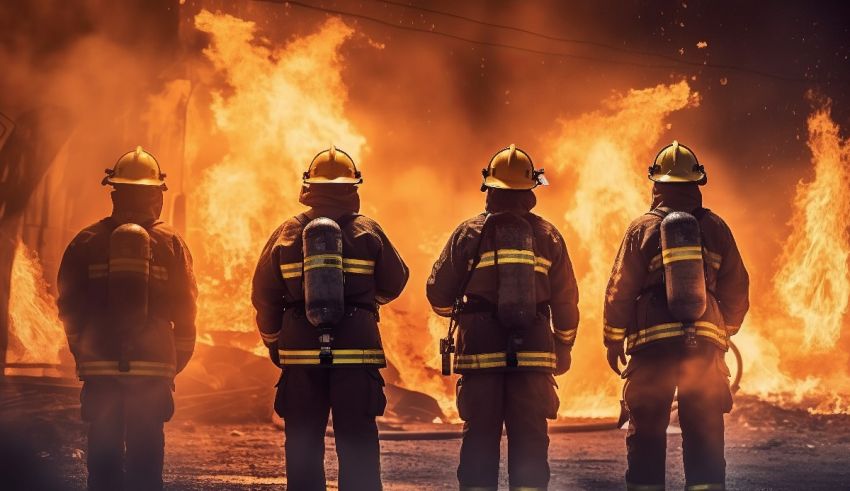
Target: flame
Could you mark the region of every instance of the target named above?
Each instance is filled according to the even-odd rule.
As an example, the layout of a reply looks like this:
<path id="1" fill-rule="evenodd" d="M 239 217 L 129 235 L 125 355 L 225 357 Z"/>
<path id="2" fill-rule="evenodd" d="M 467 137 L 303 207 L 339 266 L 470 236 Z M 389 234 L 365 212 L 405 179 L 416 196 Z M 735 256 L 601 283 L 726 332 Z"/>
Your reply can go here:
<path id="1" fill-rule="evenodd" d="M 228 87 L 211 94 L 214 131 L 226 142 L 227 152 L 215 163 L 204 170 L 197 185 L 190 190 L 189 239 L 202 252 L 197 269 L 200 293 L 198 323 L 206 333 L 236 331 L 251 333 L 242 344 L 255 345 L 256 339 L 250 295 L 250 282 L 257 257 L 269 235 L 280 223 L 296 211 L 299 176 L 308 160 L 320 149 L 332 142 L 356 158 L 365 150 L 366 140 L 351 125 L 343 112 L 347 94 L 340 77 L 341 59 L 337 50 L 354 31 L 337 18 L 330 18 L 311 35 L 296 39 L 281 48 L 268 47 L 256 34 L 256 24 L 228 15 L 214 14 L 204 10 L 195 19 L 196 28 L 211 35 L 211 44 L 204 52 Z"/>
<path id="2" fill-rule="evenodd" d="M 549 161 L 556 162 L 560 172 L 574 173 L 575 189 L 560 187 L 562 201 L 570 203 L 564 215 L 566 228 L 571 231 L 565 237 L 579 280 L 581 324 L 573 356 L 574 366 L 563 380 L 561 390 L 561 414 L 572 416 L 616 415 L 621 383 L 612 374 L 602 358 L 601 317 L 605 289 L 617 249 L 628 224 L 647 209 L 649 193 L 646 179 L 641 171 L 656 149 L 659 139 L 668 126 L 665 120 L 670 113 L 698 105 L 698 95 L 683 81 L 678 83 L 631 91 L 608 100 L 604 109 L 561 122 L 558 130 L 552 137 Z"/>
<path id="3" fill-rule="evenodd" d="M 9 307 L 11 324 L 9 362 L 40 363 L 60 363 L 59 354 L 66 344 L 64 332 L 61 325 L 55 300 L 49 292 L 46 284 L 43 280 L 43 273 L 37 258 L 23 243 L 19 243 L 15 253 L 12 269 Z"/>
<path id="4" fill-rule="evenodd" d="M 840 137 L 840 129 L 832 119 L 828 105 L 816 109 L 808 119 L 808 145 L 812 155 L 814 179 L 797 183 L 790 228 L 773 282 L 777 303 L 771 306 L 771 295 L 758 296 L 755 311 L 735 339 L 744 354 L 745 372 L 742 390 L 780 404 L 804 408 L 813 413 L 850 413 L 850 376 L 847 372 L 848 352 L 839 343 L 843 332 L 846 336 L 846 318 L 850 288 L 848 225 L 850 221 L 850 145 Z"/>
<path id="5" fill-rule="evenodd" d="M 833 349 L 840 334 L 850 298 L 850 272 L 847 265 L 850 252 L 847 227 L 850 222 L 850 174 L 846 168 L 850 163 L 850 147 L 839 137 L 839 127 L 832 121 L 828 108 L 821 108 L 808 118 L 809 146 L 812 153 L 815 175 L 813 182 L 798 182 L 794 204 L 794 212 L 791 219 L 792 231 L 786 243 L 780 260 L 781 266 L 774 280 L 778 295 L 789 315 L 802 321 L 802 350 L 807 353 Z"/>

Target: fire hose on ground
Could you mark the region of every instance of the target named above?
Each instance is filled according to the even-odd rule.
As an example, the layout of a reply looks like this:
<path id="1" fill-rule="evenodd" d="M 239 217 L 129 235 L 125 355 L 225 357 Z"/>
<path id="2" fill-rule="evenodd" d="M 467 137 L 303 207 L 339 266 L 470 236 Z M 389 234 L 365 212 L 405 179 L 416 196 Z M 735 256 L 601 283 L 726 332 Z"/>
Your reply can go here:
<path id="1" fill-rule="evenodd" d="M 625 404 L 621 401 L 620 413 L 618 418 L 604 421 L 586 423 L 564 424 L 554 424 L 549 426 L 549 432 L 553 434 L 562 433 L 575 433 L 605 431 L 620 429 L 629 419 L 629 413 Z M 461 439 L 463 434 L 458 428 L 450 430 L 427 430 L 423 431 L 411 430 L 379 430 L 379 439 L 389 441 L 441 440 Z M 743 372 L 743 366 L 742 357 L 739 349 L 733 342 L 729 341 L 729 348 L 736 361 L 736 369 L 730 385 L 730 390 L 734 394 L 739 390 Z M 678 411 L 677 401 L 674 401 L 671 412 Z M 333 437 L 333 430 L 328 428 L 327 435 Z"/>

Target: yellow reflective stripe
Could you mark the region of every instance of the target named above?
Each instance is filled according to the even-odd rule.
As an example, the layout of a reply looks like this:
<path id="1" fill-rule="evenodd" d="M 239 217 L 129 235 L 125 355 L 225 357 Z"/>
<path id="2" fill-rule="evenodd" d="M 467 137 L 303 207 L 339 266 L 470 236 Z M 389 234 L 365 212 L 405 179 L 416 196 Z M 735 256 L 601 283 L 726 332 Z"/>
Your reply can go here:
<path id="1" fill-rule="evenodd" d="M 261 331 L 260 330 L 261 338 L 266 342 L 273 342 L 277 341 L 279 336 L 280 330 L 277 331 L 273 333 L 268 333 Z"/>
<path id="2" fill-rule="evenodd" d="M 651 259 L 649 263 L 648 270 L 649 272 L 653 272 L 661 267 L 663 263 L 662 256 L 661 254 L 658 254 Z"/>
<path id="3" fill-rule="evenodd" d="M 455 369 L 480 369 L 487 368 L 506 367 L 507 363 L 506 359 L 507 355 L 504 351 L 495 353 L 471 354 L 460 354 L 455 357 Z M 517 352 L 517 366 L 522 367 L 543 367 L 555 369 L 556 364 L 556 357 L 554 353 L 548 352 Z"/>
<path id="4" fill-rule="evenodd" d="M 725 491 L 725 484 L 721 483 L 705 483 L 707 484 L 702 484 L 688 485 L 685 487 L 686 491 Z"/>
<path id="5" fill-rule="evenodd" d="M 662 255 L 663 264 L 668 264 L 679 261 L 686 260 L 703 260 L 702 248 L 698 246 L 687 246 L 685 247 L 680 247 L 663 250 Z"/>
<path id="6" fill-rule="evenodd" d="M 702 251 L 702 257 L 705 262 L 714 269 L 719 269 L 722 263 L 722 257 L 721 255 L 703 248 Z M 649 261 L 648 271 L 652 272 L 660 268 L 664 264 L 664 260 L 662 254 L 658 254 Z"/>
<path id="7" fill-rule="evenodd" d="M 682 322 L 674 322 L 656 325 L 629 335 L 627 342 L 629 349 L 652 341 L 685 335 Z M 697 336 L 707 337 L 715 340 L 724 345 L 726 344 L 726 335 L 724 331 L 714 324 L 706 321 L 698 321 L 694 323 Z"/>
<path id="8" fill-rule="evenodd" d="M 322 254 L 320 255 L 307 256 L 304 260 L 304 267 L 303 269 L 305 272 L 313 269 L 322 268 L 342 269 L 343 266 L 342 261 L 342 256 L 337 254 Z"/>
<path id="9" fill-rule="evenodd" d="M 175 368 L 174 364 L 156 362 L 138 361 L 130 361 L 129 366 L 130 370 L 126 372 L 119 371 L 119 365 L 117 361 L 97 361 L 95 362 L 82 362 L 78 364 L 77 371 L 80 376 L 164 376 L 173 377 L 175 374 Z"/>
<path id="10" fill-rule="evenodd" d="M 626 483 L 626 487 L 627 491 L 665 491 L 665 485 L 663 484 L 658 485 L 656 484 L 646 485 L 648 484 L 638 484 Z"/>
<path id="11" fill-rule="evenodd" d="M 432 306 L 432 308 L 434 312 L 440 315 L 445 316 L 451 315 L 453 311 L 453 306 L 443 307 L 436 306 Z"/>
<path id="12" fill-rule="evenodd" d="M 385 356 L 383 350 L 377 349 L 366 349 L 360 350 L 340 349 L 338 350 L 332 350 L 333 362 L 334 365 L 347 364 L 385 364 Z M 288 350 L 280 349 L 278 352 L 281 360 L 281 364 L 288 365 L 315 365 L 320 364 L 320 350 Z"/>
<path id="13" fill-rule="evenodd" d="M 109 260 L 108 268 L 110 273 L 115 272 L 130 272 L 148 274 L 149 270 L 149 261 L 144 259 L 126 258 L 115 258 Z"/>
<path id="14" fill-rule="evenodd" d="M 577 328 L 575 329 L 565 330 L 561 330 L 555 329 L 554 332 L 555 337 L 560 341 L 565 343 L 569 343 L 573 342 L 576 338 L 577 334 Z"/>
<path id="15" fill-rule="evenodd" d="M 681 246 L 683 247 L 678 247 L 666 249 L 662 250 L 662 256 L 665 257 L 676 254 L 685 253 L 698 253 L 702 254 L 702 248 L 699 246 Z"/>
<path id="16" fill-rule="evenodd" d="M 626 328 L 618 328 L 605 324 L 603 332 L 605 340 L 614 341 L 622 341 L 625 337 Z"/>
<path id="17" fill-rule="evenodd" d="M 347 258 L 343 258 L 343 265 L 359 266 L 374 267 L 376 261 L 368 260 L 357 259 Z"/>
<path id="18" fill-rule="evenodd" d="M 342 269 L 345 273 L 370 275 L 374 273 L 375 261 L 360 259 L 344 258 L 334 254 L 308 256 L 303 262 L 280 264 L 281 276 L 285 279 L 297 278 L 302 276 L 302 272 L 317 268 L 329 268 Z"/>
<path id="19" fill-rule="evenodd" d="M 92 264 L 88 266 L 88 275 L 90 279 L 100 278 L 104 278 L 108 276 L 108 264 L 103 263 L 101 264 Z"/>
<path id="20" fill-rule="evenodd" d="M 499 249 L 496 253 L 489 251 L 482 254 L 480 261 L 475 269 L 495 266 L 497 262 L 501 264 L 524 264 L 533 265 L 536 272 L 547 274 L 551 266 L 552 262 L 544 257 L 535 256 L 533 251 L 528 250 L 510 249 Z M 470 268 L 473 261 L 469 260 Z"/>
<path id="21" fill-rule="evenodd" d="M 151 265 L 150 270 L 151 277 L 155 279 L 164 281 L 168 279 L 168 272 L 166 268 L 162 266 L 157 266 Z"/>

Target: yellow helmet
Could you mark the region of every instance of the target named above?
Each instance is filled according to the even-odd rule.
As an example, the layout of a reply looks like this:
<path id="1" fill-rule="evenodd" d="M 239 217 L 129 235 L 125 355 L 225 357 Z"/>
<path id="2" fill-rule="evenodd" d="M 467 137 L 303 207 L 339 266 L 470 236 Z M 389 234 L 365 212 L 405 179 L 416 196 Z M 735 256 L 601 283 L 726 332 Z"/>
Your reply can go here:
<path id="1" fill-rule="evenodd" d="M 517 148 L 514 143 L 509 146 L 497 152 L 490 161 L 487 168 L 482 170 L 484 181 L 480 190 L 484 191 L 488 188 L 519 190 L 530 190 L 539 185 L 549 185 L 543 175 L 544 169 L 535 169 L 529 155 L 522 150 Z"/>
<path id="2" fill-rule="evenodd" d="M 327 183 L 342 184 L 361 184 L 363 181 L 361 174 L 350 155 L 332 145 L 328 149 L 321 151 L 314 157 L 309 166 L 307 171 L 303 173 L 303 182 L 306 184 L 323 184 Z"/>
<path id="3" fill-rule="evenodd" d="M 107 175 L 102 181 L 102 185 L 130 185 L 153 186 L 161 187 L 164 191 L 168 189 L 164 181 L 166 174 L 162 172 L 158 163 L 154 156 L 147 151 L 143 150 L 141 146 L 137 146 L 135 150 L 126 153 L 121 156 L 115 164 L 113 168 L 104 170 Z"/>
<path id="4" fill-rule="evenodd" d="M 696 183 L 702 185 L 706 183 L 707 177 L 703 166 L 699 164 L 695 155 L 690 148 L 674 140 L 673 143 L 662 148 L 656 157 L 653 164 L 648 169 L 649 177 L 652 181 L 664 183 Z"/>

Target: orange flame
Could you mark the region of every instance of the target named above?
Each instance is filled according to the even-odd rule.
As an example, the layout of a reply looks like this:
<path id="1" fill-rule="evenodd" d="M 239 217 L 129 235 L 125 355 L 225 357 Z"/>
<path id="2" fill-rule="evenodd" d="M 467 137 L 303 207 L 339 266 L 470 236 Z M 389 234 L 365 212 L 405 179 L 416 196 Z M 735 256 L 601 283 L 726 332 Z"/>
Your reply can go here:
<path id="1" fill-rule="evenodd" d="M 352 34 L 353 30 L 336 18 L 329 19 L 312 35 L 297 39 L 282 48 L 270 48 L 256 38 L 256 24 L 227 15 L 217 15 L 204 10 L 195 19 L 197 29 L 211 34 L 211 46 L 204 52 L 219 73 L 223 75 L 230 90 L 213 92 L 212 108 L 216 132 L 227 142 L 227 153 L 215 164 L 204 171 L 199 183 L 190 191 L 190 239 L 203 253 L 198 269 L 200 286 L 199 325 L 209 333 L 216 331 L 254 332 L 253 311 L 250 302 L 250 280 L 257 257 L 270 232 L 296 210 L 300 172 L 315 152 L 333 142 L 357 158 L 365 148 L 365 138 L 354 130 L 342 111 L 348 95 L 340 77 L 339 46 Z M 256 344 L 256 336 L 252 334 L 247 344 Z"/>
<path id="2" fill-rule="evenodd" d="M 649 193 L 646 179 L 641 174 L 641 163 L 646 162 L 656 149 L 658 140 L 668 127 L 665 121 L 669 113 L 698 105 L 698 95 L 683 81 L 678 83 L 631 91 L 607 101 L 604 109 L 562 122 L 551 143 L 552 149 L 549 160 L 558 164 L 561 171 L 574 173 L 575 189 L 562 189 L 563 202 L 570 203 L 564 215 L 566 226 L 572 233 L 565 236 L 579 279 L 581 324 L 574 355 L 574 367 L 564 378 L 560 392 L 562 396 L 561 414 L 572 416 L 616 415 L 621 383 L 611 372 L 600 355 L 604 352 L 601 340 L 601 315 L 605 288 L 615 255 L 625 229 L 632 220 L 647 209 Z"/>
<path id="3" fill-rule="evenodd" d="M 802 351 L 807 352 L 822 351 L 834 348 L 841 331 L 850 298 L 850 272 L 847 265 L 850 252 L 847 227 L 850 222 L 850 173 L 847 168 L 850 163 L 850 147 L 839 137 L 839 127 L 832 121 L 827 107 L 816 111 L 808 120 L 809 138 L 808 144 L 813 158 L 815 174 L 813 182 L 798 182 L 792 219 L 793 228 L 784 248 L 780 268 L 774 280 L 778 294 L 789 315 L 802 321 Z"/>
<path id="4" fill-rule="evenodd" d="M 745 324 L 736 340 L 744 354 L 745 374 L 742 389 L 766 399 L 783 404 L 801 405 L 813 413 L 850 413 L 850 377 L 847 372 L 848 353 L 837 344 L 845 328 L 850 286 L 848 227 L 850 223 L 850 145 L 839 136 L 839 128 L 831 118 L 828 107 L 820 107 L 808 118 L 808 141 L 814 168 L 814 180 L 797 184 L 790 230 L 779 263 L 779 269 L 772 281 L 779 303 L 771 309 L 769 294 L 757 298 L 756 312 Z"/>
<path id="5" fill-rule="evenodd" d="M 11 325 L 9 362 L 42 363 L 59 363 L 59 354 L 65 345 L 65 336 L 58 315 L 58 310 L 54 298 L 48 291 L 38 259 L 20 242 L 16 250 L 12 270 L 10 300 L 9 306 Z"/>

